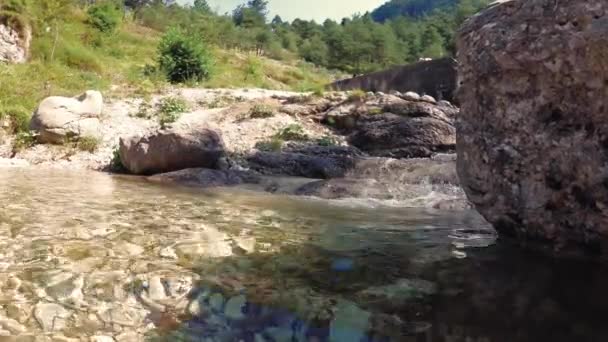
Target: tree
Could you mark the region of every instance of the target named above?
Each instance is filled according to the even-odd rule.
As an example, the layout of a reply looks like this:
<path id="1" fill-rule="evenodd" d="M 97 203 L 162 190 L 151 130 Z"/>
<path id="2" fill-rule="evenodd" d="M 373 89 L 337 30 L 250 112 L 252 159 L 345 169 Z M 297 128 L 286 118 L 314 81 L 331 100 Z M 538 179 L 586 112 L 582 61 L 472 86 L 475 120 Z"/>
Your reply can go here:
<path id="1" fill-rule="evenodd" d="M 422 47 L 423 45 L 422 57 L 429 58 L 436 58 L 445 56 L 445 51 L 442 37 L 434 26 L 428 26 L 422 35 Z"/>
<path id="2" fill-rule="evenodd" d="M 211 9 L 207 1 L 205 0 L 194 0 L 193 5 L 193 9 L 198 12 L 205 13 L 210 13 L 211 11 Z"/>
<path id="3" fill-rule="evenodd" d="M 284 23 L 282 19 L 279 15 L 277 15 L 272 19 L 271 24 L 271 26 L 274 28 L 280 27 L 284 25 Z"/>
<path id="4" fill-rule="evenodd" d="M 268 14 L 268 1 L 264 0 L 249 0 L 247 4 L 247 7 L 251 9 L 264 18 L 264 22 L 266 22 L 266 17 Z"/>
<path id="5" fill-rule="evenodd" d="M 134 17 L 138 17 L 139 14 L 142 9 L 147 6 L 152 4 L 154 0 L 124 0 L 124 5 L 132 10 L 133 12 Z"/>

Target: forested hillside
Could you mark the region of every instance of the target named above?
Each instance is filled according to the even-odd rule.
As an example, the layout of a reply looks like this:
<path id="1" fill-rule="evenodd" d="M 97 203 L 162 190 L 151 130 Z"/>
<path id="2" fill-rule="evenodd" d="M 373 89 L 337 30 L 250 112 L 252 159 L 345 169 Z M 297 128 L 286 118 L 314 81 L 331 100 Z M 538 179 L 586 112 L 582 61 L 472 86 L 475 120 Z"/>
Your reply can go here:
<path id="1" fill-rule="evenodd" d="M 390 0 L 373 11 L 372 14 L 373 19 L 379 22 L 383 22 L 401 16 L 416 18 L 418 18 L 431 13 L 436 10 L 455 6 L 460 2 L 457 0 Z"/>
<path id="2" fill-rule="evenodd" d="M 28 109 L 45 95 L 77 92 L 85 88 L 115 89 L 117 93 L 133 92 L 146 93 L 163 87 L 170 82 L 184 82 L 209 87 L 258 87 L 303 90 L 317 89 L 334 78 L 327 70 L 335 70 L 343 75 L 359 74 L 428 58 L 448 56 L 454 53 L 453 36 L 457 27 L 464 19 L 477 11 L 486 0 L 459 0 L 453 6 L 428 12 L 407 1 L 401 4 L 408 8 L 416 8 L 417 13 L 429 12 L 421 17 L 400 16 L 381 22 L 375 21 L 372 14 L 355 15 L 340 21 L 328 20 L 322 23 L 297 19 L 287 23 L 278 16 L 269 18 L 268 0 L 246 0 L 230 14 L 215 14 L 205 0 L 196 0 L 190 5 L 183 6 L 172 0 L 0 0 L 2 16 L 32 26 L 33 38 L 28 64 L 1 67 L 0 108 L 19 104 Z M 445 2 L 439 1 L 434 4 L 440 6 Z"/>

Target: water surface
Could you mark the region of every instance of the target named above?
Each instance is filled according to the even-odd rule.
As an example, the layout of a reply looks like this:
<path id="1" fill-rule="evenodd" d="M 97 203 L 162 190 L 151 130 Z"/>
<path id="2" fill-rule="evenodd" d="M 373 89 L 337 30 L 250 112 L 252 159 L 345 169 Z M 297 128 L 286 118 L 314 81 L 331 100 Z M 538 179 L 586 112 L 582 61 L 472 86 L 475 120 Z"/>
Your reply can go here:
<path id="1" fill-rule="evenodd" d="M 608 273 L 600 266 L 575 262 L 552 261 L 505 244 L 494 245 L 495 234 L 479 216 L 471 211 L 441 211 L 348 201 L 333 202 L 232 190 L 203 191 L 155 185 L 135 178 L 113 177 L 98 173 L 34 169 L 0 169 L 0 335 L 45 338 L 71 337 L 86 340 L 94 336 L 123 341 L 484 341 L 605 341 L 608 333 L 603 320 L 608 311 L 604 289 L 608 288 Z"/>

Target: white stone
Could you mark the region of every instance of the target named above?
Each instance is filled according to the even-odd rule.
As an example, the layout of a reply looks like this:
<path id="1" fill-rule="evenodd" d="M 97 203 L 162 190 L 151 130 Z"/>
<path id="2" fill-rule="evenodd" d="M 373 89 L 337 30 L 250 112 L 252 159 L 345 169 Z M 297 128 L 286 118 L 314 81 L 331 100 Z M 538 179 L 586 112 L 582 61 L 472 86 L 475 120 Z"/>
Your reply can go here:
<path id="1" fill-rule="evenodd" d="M 110 336 L 99 335 L 97 336 L 92 336 L 90 339 L 91 342 L 115 342 L 114 338 L 110 337 Z"/>
<path id="2" fill-rule="evenodd" d="M 88 90 L 83 94 L 73 98 L 54 96 L 46 98 L 41 102 L 33 116 L 30 124 L 30 128 L 38 133 L 38 140 L 42 143 L 51 143 L 60 144 L 64 143 L 67 138 L 74 137 L 94 137 L 98 138 L 101 136 L 99 118 L 102 112 L 103 106 L 103 99 L 100 92 Z"/>
<path id="3" fill-rule="evenodd" d="M 58 331 L 63 329 L 66 325 L 67 320 L 72 314 L 62 306 L 54 303 L 38 303 L 34 310 L 34 316 L 44 331 Z"/>

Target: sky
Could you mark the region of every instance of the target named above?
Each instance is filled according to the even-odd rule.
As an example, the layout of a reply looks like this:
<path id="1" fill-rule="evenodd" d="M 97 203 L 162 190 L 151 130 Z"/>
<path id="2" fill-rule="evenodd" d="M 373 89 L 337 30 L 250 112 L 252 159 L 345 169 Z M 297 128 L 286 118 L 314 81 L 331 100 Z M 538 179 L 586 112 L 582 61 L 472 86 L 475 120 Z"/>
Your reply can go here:
<path id="1" fill-rule="evenodd" d="M 362 13 L 373 10 L 388 0 L 269 0 L 270 19 L 277 14 L 281 16 L 283 20 L 290 21 L 296 18 L 306 19 L 308 20 L 313 19 L 320 23 L 329 18 L 337 20 L 351 16 L 356 13 Z M 246 2 L 246 0 L 208 0 L 209 5 L 220 13 L 230 12 L 238 5 Z M 180 2 L 185 3 L 190 2 L 193 0 L 181 0 Z"/>

